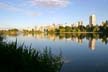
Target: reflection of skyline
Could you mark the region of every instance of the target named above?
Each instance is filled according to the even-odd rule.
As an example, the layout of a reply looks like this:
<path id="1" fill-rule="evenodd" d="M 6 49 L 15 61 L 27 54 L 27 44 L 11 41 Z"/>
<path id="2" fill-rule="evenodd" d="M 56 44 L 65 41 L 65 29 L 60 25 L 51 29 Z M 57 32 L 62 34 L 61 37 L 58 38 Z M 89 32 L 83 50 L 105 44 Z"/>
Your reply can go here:
<path id="1" fill-rule="evenodd" d="M 91 37 L 89 40 L 89 47 L 91 50 L 95 50 L 96 43 L 96 39 L 94 38 L 92 39 Z"/>
<path id="2" fill-rule="evenodd" d="M 78 38 L 77 36 L 75 37 L 70 37 L 66 38 L 63 36 L 58 36 L 54 34 L 47 34 L 41 33 L 43 34 L 35 34 L 32 36 L 38 39 L 42 39 L 47 38 L 45 39 L 53 40 L 53 41 L 57 39 L 62 40 L 72 41 L 78 43 L 78 44 L 82 44 L 83 42 L 83 38 Z M 94 38 L 90 38 L 88 39 L 89 41 L 89 47 L 91 50 L 95 50 L 96 39 Z"/>
<path id="3" fill-rule="evenodd" d="M 65 35 L 65 33 L 61 34 L 57 34 L 51 33 L 52 34 L 39 33 L 35 34 L 37 33 L 31 34 L 33 33 L 29 33 L 27 34 L 20 34 L 23 35 L 25 38 L 25 36 L 28 37 L 33 37 L 37 39 L 41 39 L 39 40 L 44 39 L 46 39 L 54 41 L 59 40 L 67 41 L 71 41 L 79 44 L 83 44 L 84 39 L 86 39 L 89 43 L 88 44 L 88 48 L 92 49 L 90 50 L 95 50 L 96 46 L 95 48 L 96 44 L 96 40 L 99 39 L 102 43 L 107 44 L 108 42 L 108 36 L 107 35 L 95 34 L 90 34 L 92 33 L 87 34 L 83 34 L 77 33 L 70 34 L 66 33 Z M 9 36 L 11 36 L 10 34 Z M 17 34 L 16 36 L 18 36 Z M 6 36 L 7 36 L 7 35 L 6 34 Z"/>
<path id="4" fill-rule="evenodd" d="M 50 40 L 54 40 L 58 38 L 59 37 L 54 34 L 48 34 L 40 33 L 38 34 L 25 34 L 27 35 L 24 34 L 23 36 L 28 36 L 26 37 L 32 36 L 38 39 L 44 39 L 45 38 Z"/>
<path id="5" fill-rule="evenodd" d="M 43 34 L 35 34 L 34 37 L 38 39 L 41 39 L 46 38 L 50 40 L 54 40 L 53 41 L 57 39 L 62 40 L 72 41 L 78 43 L 78 44 L 82 44 L 83 42 L 83 38 L 80 38 L 76 36 L 77 37 L 70 37 L 72 36 L 66 37 L 65 38 L 66 34 L 65 36 L 61 35 L 61 36 L 53 34 L 47 34 L 41 33 Z M 89 43 L 88 47 L 92 50 L 95 50 L 96 46 L 95 48 L 96 44 L 96 39 L 91 37 L 88 39 Z"/>

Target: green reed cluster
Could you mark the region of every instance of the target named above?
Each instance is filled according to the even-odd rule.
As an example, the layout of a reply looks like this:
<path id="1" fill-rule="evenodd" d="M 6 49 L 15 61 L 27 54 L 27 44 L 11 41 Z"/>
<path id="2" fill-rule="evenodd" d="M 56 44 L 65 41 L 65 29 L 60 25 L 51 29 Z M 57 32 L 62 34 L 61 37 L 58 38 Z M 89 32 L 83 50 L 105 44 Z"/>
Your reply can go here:
<path id="1" fill-rule="evenodd" d="M 62 67 L 63 62 L 62 60 L 62 56 L 60 55 L 56 56 L 58 55 L 53 55 L 50 49 L 47 48 L 41 52 L 30 47 L 30 48 L 24 46 L 24 44 L 23 44 L 19 46 L 17 44 L 17 40 L 16 42 L 8 43 L 1 41 L 0 42 L 0 72 L 60 72 L 61 67 Z M 0 37 L 0 40 L 2 40 L 2 37 Z"/>

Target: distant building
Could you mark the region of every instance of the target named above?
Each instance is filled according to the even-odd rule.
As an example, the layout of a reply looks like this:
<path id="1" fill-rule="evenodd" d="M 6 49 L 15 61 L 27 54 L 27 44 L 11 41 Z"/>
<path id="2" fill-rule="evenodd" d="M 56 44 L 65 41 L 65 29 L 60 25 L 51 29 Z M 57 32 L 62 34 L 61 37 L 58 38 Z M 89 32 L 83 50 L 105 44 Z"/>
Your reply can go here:
<path id="1" fill-rule="evenodd" d="M 78 27 L 78 22 L 76 22 L 75 24 L 74 22 L 74 27 Z"/>
<path id="2" fill-rule="evenodd" d="M 23 30 L 33 31 L 31 30 L 34 28 L 29 27 L 28 27 Z"/>
<path id="3" fill-rule="evenodd" d="M 89 19 L 89 25 L 91 26 L 95 26 L 96 24 L 96 16 L 94 14 L 90 16 Z"/>
<path id="4" fill-rule="evenodd" d="M 78 21 L 78 26 L 81 25 L 83 25 L 83 21 Z"/>
<path id="5" fill-rule="evenodd" d="M 35 29 L 35 31 L 39 31 L 44 32 L 45 26 L 36 26 Z"/>
<path id="6" fill-rule="evenodd" d="M 46 29 L 48 31 L 55 31 L 55 29 L 59 26 L 57 26 L 54 24 L 47 26 Z"/>

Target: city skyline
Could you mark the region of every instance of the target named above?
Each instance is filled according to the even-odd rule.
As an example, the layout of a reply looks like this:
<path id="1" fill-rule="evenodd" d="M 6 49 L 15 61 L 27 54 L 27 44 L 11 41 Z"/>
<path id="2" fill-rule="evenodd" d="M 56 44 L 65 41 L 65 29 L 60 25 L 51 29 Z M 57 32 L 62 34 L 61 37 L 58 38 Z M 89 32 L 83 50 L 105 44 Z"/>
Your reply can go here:
<path id="1" fill-rule="evenodd" d="M 108 1 L 106 0 L 85 0 L 87 1 L 79 0 L 48 0 L 17 0 L 13 1 L 9 0 L 0 0 L 0 28 L 17 27 L 15 28 L 32 27 L 40 25 L 46 25 L 55 23 L 56 24 L 65 24 L 63 23 L 71 24 L 76 22 L 80 20 L 81 20 L 85 23 L 82 24 L 86 25 L 89 24 L 89 19 L 88 17 L 93 14 L 96 14 L 97 20 L 96 18 L 97 22 L 95 23 L 99 24 L 103 21 L 107 20 L 108 18 L 107 11 L 108 13 L 107 7 L 108 9 L 107 5 Z"/>

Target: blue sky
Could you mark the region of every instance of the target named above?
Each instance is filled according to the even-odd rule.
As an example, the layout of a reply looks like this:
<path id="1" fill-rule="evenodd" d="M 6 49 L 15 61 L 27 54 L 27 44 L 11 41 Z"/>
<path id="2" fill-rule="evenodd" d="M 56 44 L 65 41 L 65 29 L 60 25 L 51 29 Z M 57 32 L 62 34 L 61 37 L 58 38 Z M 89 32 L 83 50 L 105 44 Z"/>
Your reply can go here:
<path id="1" fill-rule="evenodd" d="M 87 25 L 89 21 L 89 17 L 91 14 L 95 14 L 97 18 L 97 24 L 101 23 L 103 21 L 108 20 L 108 0 L 0 0 L 0 28 L 12 28 L 14 27 L 19 28 L 32 27 L 40 25 L 48 25 L 53 23 L 58 24 L 63 24 L 68 23 L 70 24 L 76 22 L 83 19 L 84 25 Z"/>

